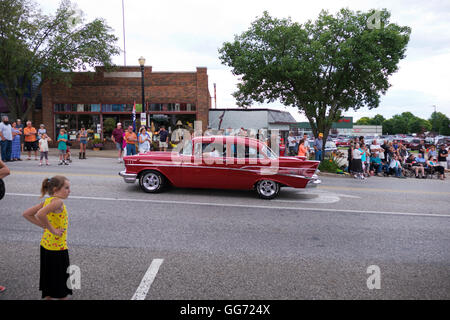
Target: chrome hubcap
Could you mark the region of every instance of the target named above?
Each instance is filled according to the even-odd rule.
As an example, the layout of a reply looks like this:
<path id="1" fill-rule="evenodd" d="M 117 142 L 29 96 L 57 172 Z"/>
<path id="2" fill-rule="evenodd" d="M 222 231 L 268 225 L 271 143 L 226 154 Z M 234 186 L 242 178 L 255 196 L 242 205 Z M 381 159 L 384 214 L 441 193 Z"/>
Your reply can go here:
<path id="1" fill-rule="evenodd" d="M 153 191 L 157 189 L 161 183 L 159 178 L 156 174 L 152 173 L 145 175 L 143 179 L 143 186 L 148 190 Z"/>
<path id="2" fill-rule="evenodd" d="M 268 180 L 266 180 L 259 183 L 259 190 L 261 194 L 267 197 L 269 197 L 275 194 L 276 192 L 277 187 L 275 182 Z"/>

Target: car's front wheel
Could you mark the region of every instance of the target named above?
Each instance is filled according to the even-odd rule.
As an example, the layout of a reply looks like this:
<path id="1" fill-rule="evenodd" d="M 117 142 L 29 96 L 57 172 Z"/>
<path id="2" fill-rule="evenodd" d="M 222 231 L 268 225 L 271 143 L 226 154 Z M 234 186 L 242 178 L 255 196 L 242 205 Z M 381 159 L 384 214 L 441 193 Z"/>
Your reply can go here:
<path id="1" fill-rule="evenodd" d="M 165 180 L 164 176 L 160 173 L 156 171 L 145 171 L 141 176 L 139 180 L 139 183 L 142 190 L 148 193 L 157 193 L 161 191 L 164 187 L 166 183 Z"/>
<path id="2" fill-rule="evenodd" d="M 260 198 L 265 199 L 272 199 L 278 196 L 278 195 L 280 191 L 280 187 L 279 183 L 276 182 L 271 180 L 261 180 L 263 181 L 259 181 L 256 185 L 256 190 Z"/>

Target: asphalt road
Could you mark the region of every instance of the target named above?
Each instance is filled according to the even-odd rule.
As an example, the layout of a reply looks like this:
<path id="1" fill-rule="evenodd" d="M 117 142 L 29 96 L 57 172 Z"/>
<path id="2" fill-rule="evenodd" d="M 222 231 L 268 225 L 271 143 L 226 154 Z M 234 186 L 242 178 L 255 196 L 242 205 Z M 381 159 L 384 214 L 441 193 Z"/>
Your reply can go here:
<path id="1" fill-rule="evenodd" d="M 69 229 L 68 236 L 71 264 L 79 267 L 81 289 L 75 289 L 73 299 L 131 299 L 136 296 L 147 299 L 444 299 L 450 299 L 450 178 L 445 181 L 373 177 L 365 181 L 339 177 L 324 177 L 320 188 L 302 190 L 289 188 L 283 189 L 278 200 L 266 201 L 258 199 L 253 191 L 171 189 L 158 195 L 143 194 L 138 185 L 125 184 L 117 174 L 123 167 L 116 159 L 96 158 L 74 161 L 71 166 L 57 166 L 56 158 L 51 157 L 51 167 L 38 167 L 35 160 L 9 163 L 13 174 L 5 179 L 8 194 L 0 202 L 0 284 L 7 287 L 0 299 L 39 299 L 39 243 L 42 231 L 21 217 L 22 212 L 39 201 L 40 184 L 44 178 L 57 174 L 65 174 L 71 181 L 71 196 L 65 201 L 69 214 Z M 368 267 L 379 266 L 379 289 L 369 289 L 367 283 L 372 274 Z"/>

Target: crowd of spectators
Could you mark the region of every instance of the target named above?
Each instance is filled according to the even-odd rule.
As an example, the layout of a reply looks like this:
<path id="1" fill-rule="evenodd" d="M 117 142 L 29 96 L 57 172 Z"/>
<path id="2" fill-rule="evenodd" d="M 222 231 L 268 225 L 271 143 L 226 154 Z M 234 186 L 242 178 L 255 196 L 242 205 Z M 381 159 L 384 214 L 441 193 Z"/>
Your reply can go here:
<path id="1" fill-rule="evenodd" d="M 387 176 L 392 175 L 398 178 L 414 177 L 418 179 L 424 179 L 430 176 L 436 175 L 441 180 L 445 180 L 445 170 L 449 168 L 447 160 L 449 152 L 445 145 L 441 145 L 438 150 L 433 144 L 428 150 L 422 140 L 418 153 L 410 153 L 402 143 L 395 140 L 391 142 L 386 140 L 380 145 L 378 141 L 374 139 L 369 145 L 364 141 L 364 137 L 359 137 L 351 141 L 348 151 L 348 171 L 355 179 L 365 179 L 373 175 L 382 176 Z"/>

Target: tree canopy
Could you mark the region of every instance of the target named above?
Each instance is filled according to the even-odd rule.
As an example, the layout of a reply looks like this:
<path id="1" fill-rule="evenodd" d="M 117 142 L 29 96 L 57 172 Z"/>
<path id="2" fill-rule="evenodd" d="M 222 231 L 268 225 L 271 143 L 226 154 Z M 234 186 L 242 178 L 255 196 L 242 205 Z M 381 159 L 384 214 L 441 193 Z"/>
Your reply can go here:
<path id="1" fill-rule="evenodd" d="M 303 24 L 293 22 L 290 18 L 280 19 L 272 17 L 266 12 L 252 23 L 249 29 L 240 35 L 236 35 L 233 42 L 225 42 L 219 52 L 222 63 L 232 68 L 232 73 L 241 78 L 234 95 L 239 106 L 249 106 L 254 102 L 273 102 L 278 100 L 284 105 L 297 107 L 308 119 L 315 136 L 320 132 L 324 133 L 325 139 L 333 122 L 338 120 L 344 112 L 350 109 L 356 110 L 362 107 L 377 108 L 380 101 L 380 94 L 385 94 L 390 86 L 388 79 L 398 68 L 399 61 L 404 58 L 411 30 L 406 26 L 399 26 L 389 22 L 390 14 L 387 10 L 363 12 L 342 9 L 334 16 L 323 10 L 315 22 L 309 21 Z M 367 23 L 375 13 L 379 19 L 379 26 L 373 27 Z"/>
<path id="2" fill-rule="evenodd" d="M 103 19 L 96 19 L 90 22 L 86 22 L 81 11 L 77 10 L 70 0 L 62 0 L 59 7 L 54 15 L 43 14 L 36 3 L 31 0 L 1 0 L 0 6 L 0 94 L 7 104 L 12 118 L 27 118 L 28 114 L 34 109 L 35 101 L 42 85 L 45 80 L 62 81 L 69 84 L 71 79 L 71 71 L 85 70 L 101 65 L 108 67 L 112 65 L 111 57 L 120 53 L 119 48 L 115 45 L 117 38 Z M 26 110 L 21 108 L 26 103 Z"/>
<path id="3" fill-rule="evenodd" d="M 416 116 L 410 112 L 403 112 L 403 113 L 395 115 L 390 119 L 385 120 L 382 124 L 383 128 L 383 134 L 406 134 L 415 133 L 420 134 L 431 131 L 431 124 L 427 120 L 420 118 Z"/>
<path id="4" fill-rule="evenodd" d="M 450 129 L 449 124 L 450 126 L 450 121 L 448 117 L 444 114 L 440 112 L 433 112 L 429 120 L 432 126 L 432 131 L 443 135 L 450 135 Z"/>

